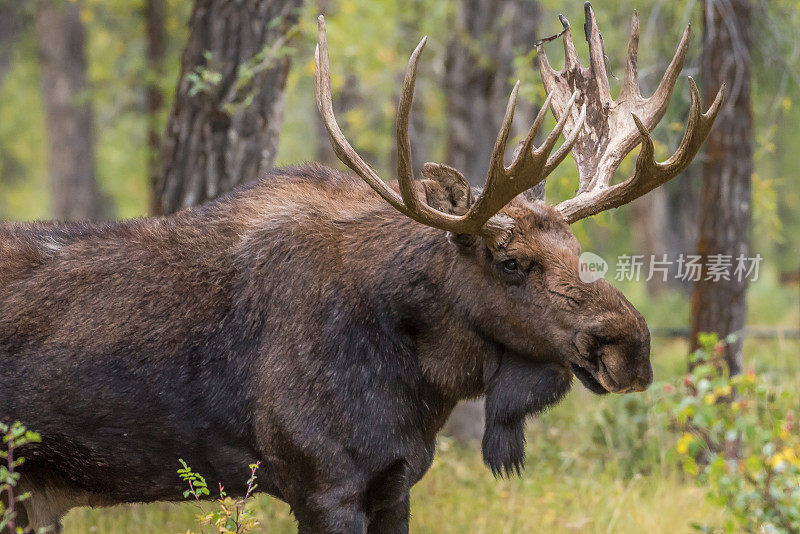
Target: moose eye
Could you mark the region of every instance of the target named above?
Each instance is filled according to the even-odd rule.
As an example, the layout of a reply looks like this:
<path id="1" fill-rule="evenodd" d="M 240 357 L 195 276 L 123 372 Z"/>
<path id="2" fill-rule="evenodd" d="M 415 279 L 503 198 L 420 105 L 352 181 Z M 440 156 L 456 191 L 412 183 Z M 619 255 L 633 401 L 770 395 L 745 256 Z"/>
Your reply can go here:
<path id="1" fill-rule="evenodd" d="M 513 273 L 518 271 L 518 262 L 514 259 L 509 259 L 502 262 L 502 266 L 505 271 L 509 273 Z"/>

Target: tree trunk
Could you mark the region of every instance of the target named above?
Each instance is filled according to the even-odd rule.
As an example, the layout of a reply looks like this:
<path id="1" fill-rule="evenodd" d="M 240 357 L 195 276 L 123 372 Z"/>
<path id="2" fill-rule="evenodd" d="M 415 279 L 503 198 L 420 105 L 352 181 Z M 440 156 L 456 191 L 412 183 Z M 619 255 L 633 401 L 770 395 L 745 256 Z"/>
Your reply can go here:
<path id="1" fill-rule="evenodd" d="M 95 180 L 94 159 L 93 118 L 87 83 L 87 68 L 84 49 L 85 43 L 85 32 L 79 16 L 79 4 L 54 0 L 40 0 L 37 7 L 36 29 L 41 59 L 41 82 L 49 147 L 49 164 L 54 218 L 60 220 L 97 219 L 100 215 L 100 200 Z"/>
<path id="2" fill-rule="evenodd" d="M 666 189 L 668 196 L 668 208 L 669 218 L 667 225 L 671 227 L 668 246 L 672 254 L 687 253 L 691 252 L 697 243 L 700 211 L 700 202 L 702 195 L 702 183 L 703 165 L 698 161 L 689 166 L 676 180 L 670 181 L 667 185 L 676 184 L 670 188 Z M 687 292 L 691 292 L 691 284 L 685 287 Z"/>
<path id="3" fill-rule="evenodd" d="M 429 138 L 431 133 L 426 127 L 425 112 L 426 100 L 430 98 L 431 91 L 427 84 L 432 76 L 428 75 L 432 72 L 432 63 L 424 60 L 418 67 L 415 93 L 408 128 L 410 144 L 412 148 L 412 170 L 415 176 L 420 177 L 420 173 L 424 163 L 433 159 L 431 148 L 435 141 Z M 401 56 L 408 55 L 421 38 L 419 30 L 426 15 L 426 0 L 405 0 L 404 9 L 397 22 L 398 32 L 402 37 L 401 41 L 409 44 L 409 48 L 400 51 Z M 400 90 L 403 84 L 404 72 L 398 70 L 395 88 L 399 91 L 394 96 L 394 102 L 400 102 Z M 391 168 L 396 170 L 397 160 L 397 148 L 394 142 L 391 157 Z"/>
<path id="4" fill-rule="evenodd" d="M 658 188 L 631 203 L 632 232 L 635 250 L 645 256 L 645 266 L 649 267 L 651 261 L 661 261 L 664 254 L 669 254 L 667 242 L 667 195 L 664 188 Z M 667 286 L 670 280 L 668 272 L 666 278 L 662 273 L 654 271 L 652 278 L 645 283 L 649 294 L 654 296 L 660 294 Z"/>
<path id="5" fill-rule="evenodd" d="M 244 0 L 234 3 L 226 0 L 197 0 L 191 18 L 191 32 L 182 59 L 182 72 L 164 142 L 162 171 L 155 185 L 155 213 L 165 214 L 212 199 L 241 183 L 255 179 L 274 164 L 283 114 L 284 92 L 290 64 L 286 49 L 287 41 L 296 26 L 301 0 Z"/>
<path id="6" fill-rule="evenodd" d="M 166 39 L 164 22 L 165 18 L 165 7 L 164 0 L 146 0 L 145 10 L 147 79 L 146 95 L 147 103 L 148 168 L 148 174 L 151 186 L 151 211 L 155 211 L 157 201 L 154 194 L 160 172 L 161 124 L 160 117 L 164 104 L 163 94 L 160 86 L 160 82 L 164 74 L 165 47 Z"/>
<path id="7" fill-rule="evenodd" d="M 446 54 L 444 87 L 446 100 L 448 140 L 446 150 L 446 163 L 460 170 L 473 186 L 483 186 L 487 176 L 491 152 L 501 123 L 512 86 L 510 82 L 515 54 L 528 52 L 536 38 L 536 30 L 540 16 L 539 3 L 532 0 L 511 0 L 503 2 L 492 0 L 459 0 L 457 22 Z M 468 401 L 457 405 L 444 431 L 463 443 L 481 440 L 484 424 L 483 401 Z M 515 117 L 513 134 L 528 131 L 536 111 L 520 99 Z"/>
<path id="8" fill-rule="evenodd" d="M 22 8 L 17 2 L 0 0 L 0 90 L 12 65 L 12 53 L 17 42 L 20 38 L 24 28 L 27 24 Z M 0 146 L 0 183 L 0 187 L 13 181 L 19 175 L 20 164 L 6 146 Z M 4 198 L 0 198 L 0 217 L 4 216 L 6 206 Z"/>
<path id="9" fill-rule="evenodd" d="M 536 30 L 540 16 L 539 4 L 532 0 L 513 0 L 502 2 L 491 0 L 460 0 L 456 26 L 452 31 L 453 36 L 448 46 L 445 62 L 445 90 L 449 135 L 446 152 L 446 162 L 460 170 L 474 186 L 482 186 L 486 179 L 492 148 L 504 114 L 506 103 L 512 87 L 513 61 L 515 53 L 529 51 L 536 37 Z M 514 134 L 528 129 L 531 125 L 533 110 L 520 99 L 514 123 Z"/>
<path id="10" fill-rule="evenodd" d="M 7 2 L 0 0 L 0 88 L 2 85 L 5 77 L 11 66 L 11 54 L 14 46 L 20 35 L 23 25 L 23 15 L 21 6 L 14 2 L 9 1 Z"/>
<path id="11" fill-rule="evenodd" d="M 697 252 L 702 255 L 706 264 L 710 255 L 719 254 L 731 257 L 734 266 L 739 255 L 748 256 L 748 233 L 750 218 L 750 192 L 753 167 L 753 139 L 750 97 L 751 85 L 750 61 L 751 29 L 751 5 L 749 0 L 705 0 L 705 37 L 703 53 L 703 76 L 706 107 L 710 104 L 721 84 L 727 82 L 729 96 L 706 143 L 706 159 L 704 163 L 704 181 Z M 745 322 L 747 279 L 738 280 L 731 272 L 730 280 L 711 281 L 705 279 L 696 283 L 692 300 L 692 349 L 696 348 L 698 332 L 714 332 L 723 337 L 741 330 Z M 742 366 L 742 339 L 727 346 L 725 357 L 732 374 L 740 373 Z"/>

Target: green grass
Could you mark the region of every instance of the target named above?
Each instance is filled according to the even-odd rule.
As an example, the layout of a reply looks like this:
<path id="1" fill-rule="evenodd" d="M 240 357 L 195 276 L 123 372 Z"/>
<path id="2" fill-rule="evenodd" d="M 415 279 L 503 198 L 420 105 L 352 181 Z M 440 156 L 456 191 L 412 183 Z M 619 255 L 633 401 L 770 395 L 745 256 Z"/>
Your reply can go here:
<path id="1" fill-rule="evenodd" d="M 447 438 L 440 439 L 438 453 L 430 471 L 412 491 L 412 531 L 424 533 L 521 533 L 525 532 L 656 533 L 691 532 L 691 521 L 720 524 L 726 511 L 705 501 L 704 490 L 682 476 L 671 451 L 676 436 L 655 422 L 662 416 L 653 409 L 653 397 L 666 382 L 678 380 L 685 370 L 686 343 L 678 340 L 655 340 L 652 355 L 656 373 L 656 383 L 648 394 L 596 397 L 578 385 L 560 405 L 528 424 L 527 468 L 522 477 L 496 481 L 481 462 L 478 448 L 461 448 Z M 93 532 L 133 533 L 148 532 L 184 533 L 193 527 L 197 510 L 190 504 L 160 504 L 73 510 L 64 521 L 66 534 Z M 753 367 L 790 390 L 800 391 L 800 368 L 797 341 L 746 342 L 746 368 Z M 296 527 L 286 504 L 261 495 L 254 501 L 262 526 L 260 531 L 272 533 L 296 532 Z"/>
<path id="2" fill-rule="evenodd" d="M 520 533 L 524 532 L 671 533 L 689 531 L 688 521 L 722 516 L 722 510 L 703 502 L 702 490 L 672 478 L 637 476 L 627 480 L 570 472 L 559 474 L 547 469 L 540 473 L 533 463 L 521 479 L 496 481 L 480 464 L 479 455 L 473 451 L 456 451 L 452 449 L 440 452 L 430 472 L 412 493 L 412 532 L 435 533 Z M 117 507 L 103 510 L 82 509 L 71 512 L 65 522 L 65 533 L 123 533 L 164 532 L 181 534 L 194 527 L 195 508 L 191 505 L 156 504 Z M 262 495 L 255 502 L 261 521 L 261 531 L 278 534 L 297 532 L 287 505 Z"/>

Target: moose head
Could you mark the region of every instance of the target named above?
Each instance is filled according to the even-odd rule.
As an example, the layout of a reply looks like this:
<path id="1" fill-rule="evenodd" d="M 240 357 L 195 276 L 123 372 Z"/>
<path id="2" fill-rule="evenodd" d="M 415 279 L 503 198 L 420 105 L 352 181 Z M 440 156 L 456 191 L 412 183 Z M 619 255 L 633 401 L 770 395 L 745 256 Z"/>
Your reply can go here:
<path id="1" fill-rule="evenodd" d="M 315 57 L 317 103 L 336 155 L 394 208 L 416 222 L 448 232 L 452 246 L 459 250 L 451 272 L 467 290 L 460 293 L 455 307 L 462 309 L 484 334 L 511 352 L 539 361 L 557 360 L 595 393 L 643 391 L 652 381 L 649 331 L 641 314 L 606 280 L 583 281 L 579 275 L 581 247 L 568 225 L 584 218 L 629 203 L 678 175 L 692 161 L 709 132 L 723 100 L 724 86 L 707 112 L 702 114 L 696 85 L 689 76 L 691 103 L 687 127 L 678 150 L 665 162 L 656 162 L 650 133 L 665 113 L 688 48 L 691 27 L 686 28 L 676 52 L 653 96 L 644 99 L 638 86 L 637 55 L 639 36 L 638 16 L 634 12 L 625 74 L 617 101 L 611 97 L 602 39 L 591 5 L 586 3 L 586 31 L 590 54 L 590 67 L 581 66 L 572 40 L 569 22 L 561 16 L 566 63 L 562 71 L 552 69 L 541 42 L 537 45 L 540 69 L 548 95 L 525 139 L 519 143 L 509 165 L 503 163 L 520 82 L 514 85 L 494 148 L 484 189 L 472 191 L 462 173 L 446 165 L 425 163 L 420 184 L 413 177 L 408 127 L 418 61 L 427 39 L 423 38 L 412 54 L 405 75 L 396 119 L 397 189 L 384 182 L 348 143 L 334 117 L 331 97 L 330 72 L 324 19 L 319 17 L 319 39 Z M 579 185 L 575 196 L 552 207 L 544 202 L 544 181 L 570 151 L 578 167 Z M 633 175 L 614 185 L 611 179 L 625 156 L 641 143 Z M 534 142 L 550 108 L 558 122 L 539 147 Z M 561 133 L 565 132 L 565 142 L 556 148 Z"/>

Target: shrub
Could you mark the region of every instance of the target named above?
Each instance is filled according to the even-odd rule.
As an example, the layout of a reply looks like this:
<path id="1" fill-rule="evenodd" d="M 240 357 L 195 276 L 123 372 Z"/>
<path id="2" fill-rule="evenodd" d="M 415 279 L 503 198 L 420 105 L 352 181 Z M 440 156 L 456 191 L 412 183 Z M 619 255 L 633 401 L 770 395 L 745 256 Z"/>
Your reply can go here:
<path id="1" fill-rule="evenodd" d="M 15 506 L 30 497 L 29 493 L 19 494 L 15 492 L 20 476 L 18 469 L 25 462 L 24 458 L 15 454 L 19 448 L 27 444 L 41 441 L 40 435 L 28 430 L 19 422 L 15 422 L 9 425 L 0 422 L 0 436 L 2 436 L 0 451 L 0 495 L 5 494 L 5 503 L 0 499 L 0 532 L 5 529 L 16 534 L 22 534 L 28 531 L 16 524 L 16 515 Z"/>
<path id="2" fill-rule="evenodd" d="M 246 494 L 240 499 L 234 499 L 227 495 L 222 485 L 219 485 L 219 496 L 216 500 L 216 509 L 208 512 L 203 505 L 203 499 L 211 494 L 204 477 L 190 468 L 183 459 L 179 459 L 182 466 L 177 472 L 181 479 L 187 483 L 188 488 L 183 494 L 185 498 L 192 498 L 201 513 L 197 517 L 200 534 L 206 532 L 206 527 L 210 527 L 210 532 L 222 534 L 242 534 L 253 531 L 259 524 L 252 510 L 246 507 L 257 486 L 256 481 L 256 472 L 260 464 L 256 463 L 249 466 L 251 474 L 247 482 Z"/>
<path id="3" fill-rule="evenodd" d="M 674 449 L 685 473 L 707 488 L 707 498 L 725 507 L 732 515 L 721 528 L 725 531 L 733 531 L 737 526 L 749 532 L 784 533 L 800 533 L 800 436 L 796 430 L 795 412 L 798 402 L 798 393 L 777 389 L 752 370 L 742 375 L 730 377 L 723 357 L 725 343 L 711 333 L 700 337 L 701 348 L 690 356 L 691 371 L 680 384 L 664 386 L 663 406 L 671 416 L 677 439 Z M 719 526 L 696 524 L 695 529 L 707 532 L 719 530 Z"/>

